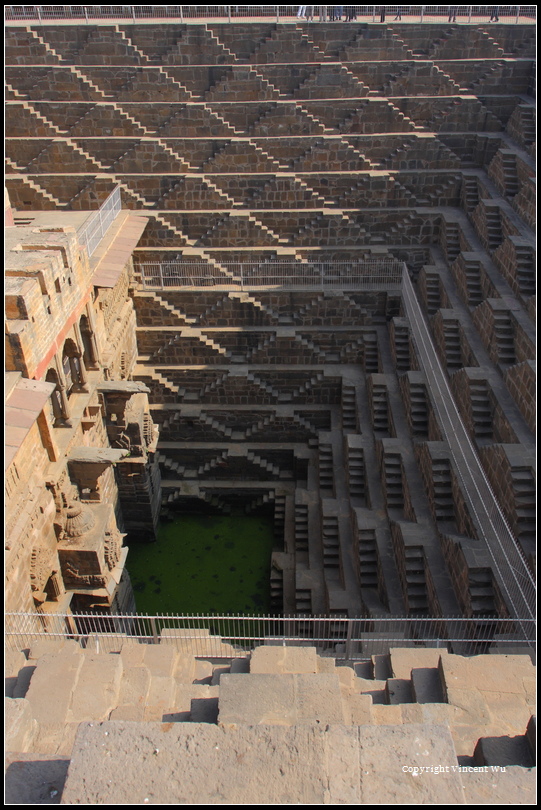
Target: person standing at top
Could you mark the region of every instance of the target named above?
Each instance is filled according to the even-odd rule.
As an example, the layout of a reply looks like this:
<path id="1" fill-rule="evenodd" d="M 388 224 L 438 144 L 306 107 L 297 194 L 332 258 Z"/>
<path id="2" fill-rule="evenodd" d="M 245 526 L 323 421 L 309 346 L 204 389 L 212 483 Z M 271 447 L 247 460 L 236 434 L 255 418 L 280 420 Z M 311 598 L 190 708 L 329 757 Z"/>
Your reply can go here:
<path id="1" fill-rule="evenodd" d="M 380 9 L 380 21 L 381 23 L 385 22 L 386 11 L 386 7 L 385 6 L 381 6 Z"/>
<path id="2" fill-rule="evenodd" d="M 456 22 L 456 18 L 458 7 L 454 6 L 450 6 L 452 7 L 449 7 L 449 13 L 448 22 Z"/>
<path id="3" fill-rule="evenodd" d="M 314 6 L 306 6 L 306 17 L 308 21 L 313 21 L 314 17 Z"/>
<path id="4" fill-rule="evenodd" d="M 403 19 L 402 18 L 402 10 L 400 6 L 398 7 L 397 8 L 397 13 L 394 19 L 394 21 Z"/>
<path id="5" fill-rule="evenodd" d="M 306 12 L 306 8 L 308 7 L 302 5 L 298 7 L 297 18 L 305 18 Z"/>
<path id="6" fill-rule="evenodd" d="M 489 22 L 493 22 L 491 21 L 498 22 L 499 20 L 499 6 L 495 6 L 491 8 L 491 16 Z"/>
<path id="7" fill-rule="evenodd" d="M 319 19 L 322 23 L 327 21 L 327 7 L 328 6 L 324 5 L 318 7 L 319 11 Z"/>

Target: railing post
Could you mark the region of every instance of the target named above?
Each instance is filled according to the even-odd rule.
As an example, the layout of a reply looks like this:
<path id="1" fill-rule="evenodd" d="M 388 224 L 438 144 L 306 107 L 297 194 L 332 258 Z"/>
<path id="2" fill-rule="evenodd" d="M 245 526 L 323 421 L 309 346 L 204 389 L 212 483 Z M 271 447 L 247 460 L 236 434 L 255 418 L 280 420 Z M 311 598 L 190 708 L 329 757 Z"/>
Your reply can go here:
<path id="1" fill-rule="evenodd" d="M 89 22 L 87 10 L 87 9 L 86 5 L 84 8 L 84 12 L 87 25 Z"/>
<path id="2" fill-rule="evenodd" d="M 227 7 L 228 18 L 228 22 L 231 23 L 231 7 L 229 4 Z"/>
<path id="3" fill-rule="evenodd" d="M 163 271 L 161 261 L 158 266 L 159 268 L 159 273 L 160 285 L 161 289 L 164 289 L 163 276 Z"/>
<path id="4" fill-rule="evenodd" d="M 375 22 L 376 8 L 374 5 L 373 7 L 372 21 L 373 23 Z"/>
<path id="5" fill-rule="evenodd" d="M 180 20 L 182 24 L 183 22 L 183 9 L 182 5 L 178 8 L 180 8 Z"/>
<path id="6" fill-rule="evenodd" d="M 133 6 L 131 6 L 133 22 L 135 23 L 136 19 L 135 14 L 135 7 Z"/>
<path id="7" fill-rule="evenodd" d="M 280 19 L 279 14 L 279 6 L 276 6 L 276 23 L 279 23 Z"/>
<path id="8" fill-rule="evenodd" d="M 469 6 L 468 9 L 468 23 L 471 23 L 472 10 L 472 6 Z"/>
<path id="9" fill-rule="evenodd" d="M 156 622 L 154 617 L 151 617 L 150 620 L 151 627 L 154 645 L 159 643 L 159 639 L 157 631 Z"/>
<path id="10" fill-rule="evenodd" d="M 38 5 L 36 8 L 39 21 L 42 25 L 43 21 L 41 15 L 40 7 Z"/>
<path id="11" fill-rule="evenodd" d="M 516 24 L 518 24 L 520 15 L 520 6 L 517 6 L 517 13 L 516 20 Z"/>
<path id="12" fill-rule="evenodd" d="M 348 617 L 347 624 L 347 633 L 345 649 L 345 657 L 347 661 L 351 660 L 352 650 L 352 631 L 354 624 L 354 620 Z"/>

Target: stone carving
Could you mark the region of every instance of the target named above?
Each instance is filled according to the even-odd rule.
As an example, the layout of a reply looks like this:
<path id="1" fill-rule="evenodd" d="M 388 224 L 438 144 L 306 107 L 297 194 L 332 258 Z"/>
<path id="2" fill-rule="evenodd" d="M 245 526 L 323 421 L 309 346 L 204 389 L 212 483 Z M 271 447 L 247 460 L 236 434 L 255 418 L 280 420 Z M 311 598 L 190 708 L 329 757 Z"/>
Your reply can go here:
<path id="1" fill-rule="evenodd" d="M 79 502 L 72 502 L 68 507 L 66 514 L 64 533 L 64 538 L 71 539 L 80 537 L 92 529 L 95 524 L 95 518 L 90 509 Z"/>
<path id="2" fill-rule="evenodd" d="M 31 588 L 33 592 L 43 592 L 52 569 L 52 554 L 50 550 L 43 548 L 39 548 L 35 547 L 31 552 L 30 572 Z"/>
<path id="3" fill-rule="evenodd" d="M 122 537 L 121 533 L 106 531 L 105 536 L 104 553 L 105 561 L 109 570 L 112 570 L 117 564 L 121 555 L 122 541 Z"/>
<path id="4" fill-rule="evenodd" d="M 71 588 L 86 587 L 98 588 L 106 586 L 106 577 L 99 575 L 82 575 L 74 564 L 67 561 L 63 570 L 63 578 L 66 586 Z"/>

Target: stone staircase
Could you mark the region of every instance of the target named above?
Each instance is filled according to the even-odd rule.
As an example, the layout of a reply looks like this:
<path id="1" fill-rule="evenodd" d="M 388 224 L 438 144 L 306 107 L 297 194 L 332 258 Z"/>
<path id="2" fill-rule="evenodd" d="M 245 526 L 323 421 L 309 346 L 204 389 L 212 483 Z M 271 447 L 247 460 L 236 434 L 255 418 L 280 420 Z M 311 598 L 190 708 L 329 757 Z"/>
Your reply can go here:
<path id="1" fill-rule="evenodd" d="M 514 327 L 512 317 L 510 314 L 504 311 L 495 310 L 493 313 L 493 329 L 495 352 L 499 363 L 506 365 L 513 365 L 516 361 Z"/>
<path id="2" fill-rule="evenodd" d="M 454 521 L 455 515 L 452 485 L 451 469 L 449 460 L 445 459 L 432 459 L 432 466 L 433 508 L 435 521 Z"/>
<path id="3" fill-rule="evenodd" d="M 458 321 L 452 321 L 447 319 L 443 321 L 443 330 L 445 353 L 445 361 L 448 369 L 457 369 L 463 367 L 461 346 L 460 327 Z"/>
<path id="4" fill-rule="evenodd" d="M 350 446 L 348 448 L 348 464 L 347 468 L 348 476 L 349 490 L 350 496 L 364 500 L 366 496 L 366 477 L 364 453 L 363 448 Z"/>
<path id="5" fill-rule="evenodd" d="M 323 556 L 323 566 L 326 571 L 329 569 L 339 570 L 341 566 L 340 553 L 340 543 L 339 522 L 337 516 L 331 515 L 322 517 L 322 534 Z"/>
<path id="6" fill-rule="evenodd" d="M 474 433 L 476 438 L 480 439 L 491 438 L 493 434 L 493 408 L 489 396 L 487 381 L 475 381 L 471 380 L 469 386 L 470 392 L 471 410 Z"/>
<path id="7" fill-rule="evenodd" d="M 343 382 L 342 386 L 341 409 L 343 430 L 355 432 L 357 429 L 357 406 L 355 386 L 353 385 L 349 385 Z"/>
<path id="8" fill-rule="evenodd" d="M 212 803 L 212 795 L 228 803 L 332 803 L 477 804 L 485 792 L 497 803 L 501 794 L 515 804 L 535 802 L 534 721 L 535 670 L 528 655 L 481 655 L 466 659 L 440 648 L 393 648 L 342 667 L 310 646 L 261 646 L 247 653 L 202 630 L 162 631 L 159 644 L 145 644 L 127 636 L 89 637 L 85 650 L 74 641 L 44 639 L 31 643 L 25 654 L 11 649 L 6 656 L 6 700 L 7 800 L 34 803 L 46 784 L 48 804 L 57 796 L 63 804 L 158 803 Z M 30 763 L 48 763 L 41 781 L 28 779 Z M 472 778 L 472 767 L 492 766 L 490 783 Z M 440 765 L 437 776 L 418 767 Z M 174 780 L 181 756 L 184 778 Z"/>
<path id="9" fill-rule="evenodd" d="M 332 444 L 326 443 L 320 441 L 318 451 L 319 486 L 325 497 L 325 494 L 334 493 L 334 486 L 333 457 Z"/>
<path id="10" fill-rule="evenodd" d="M 411 429 L 414 436 L 428 436 L 428 420 L 429 416 L 426 389 L 424 383 L 412 381 L 409 386 L 409 410 L 411 425 Z"/>

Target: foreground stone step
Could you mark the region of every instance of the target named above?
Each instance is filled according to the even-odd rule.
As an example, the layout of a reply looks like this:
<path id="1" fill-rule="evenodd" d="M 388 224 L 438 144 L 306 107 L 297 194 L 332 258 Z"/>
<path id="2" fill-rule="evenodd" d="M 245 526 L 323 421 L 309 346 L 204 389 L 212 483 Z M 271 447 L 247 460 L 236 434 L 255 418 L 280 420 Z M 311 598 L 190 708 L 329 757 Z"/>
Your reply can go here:
<path id="1" fill-rule="evenodd" d="M 218 727 L 204 724 L 111 723 L 80 725 L 62 800 L 63 804 L 421 804 L 465 804 L 460 776 L 450 769 L 449 773 L 414 775 L 402 768 L 427 765 L 427 750 L 433 763 L 456 765 L 456 755 L 448 730 L 439 726 L 359 727 L 308 725 L 281 727 L 274 725 Z M 180 752 L 182 756 L 182 773 L 179 769 Z"/>

